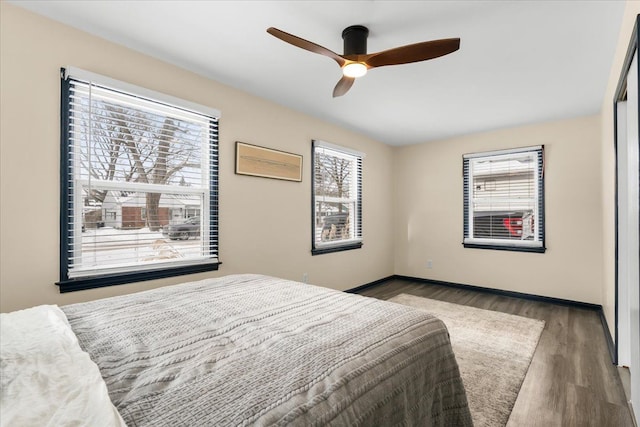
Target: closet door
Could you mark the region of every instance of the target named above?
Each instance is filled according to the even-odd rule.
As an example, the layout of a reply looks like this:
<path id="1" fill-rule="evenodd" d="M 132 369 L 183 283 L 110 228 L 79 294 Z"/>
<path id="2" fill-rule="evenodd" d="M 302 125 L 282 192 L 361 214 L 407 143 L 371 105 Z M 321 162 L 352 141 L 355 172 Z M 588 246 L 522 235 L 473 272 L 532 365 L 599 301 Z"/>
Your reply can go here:
<path id="1" fill-rule="evenodd" d="M 630 311 L 628 269 L 629 260 L 628 253 L 629 242 L 627 230 L 629 219 L 629 211 L 628 207 L 629 197 L 628 167 L 627 106 L 627 100 L 617 102 L 617 137 L 616 141 L 617 181 L 617 249 L 618 253 L 617 260 L 617 306 L 618 312 L 617 331 L 618 335 L 617 346 L 617 362 L 619 366 L 631 366 L 631 345 L 630 341 L 631 333 L 630 327 L 631 323 Z"/>
<path id="2" fill-rule="evenodd" d="M 640 413 L 640 237 L 640 212 L 639 208 L 640 200 L 640 170 L 639 153 L 640 143 L 638 78 L 639 78 L 638 55 L 637 48 L 627 77 L 627 91 L 628 95 L 627 108 L 627 154 L 628 182 L 627 255 L 627 284 L 629 292 L 630 344 L 631 401 L 637 418 Z"/>
<path id="3" fill-rule="evenodd" d="M 640 38 L 640 15 L 637 15 L 629 46 L 615 94 L 616 107 L 614 113 L 616 130 L 615 137 L 616 161 L 616 251 L 615 255 L 616 275 L 616 345 L 618 365 L 628 367 L 630 376 L 630 401 L 636 420 L 640 420 L 640 123 L 639 94 L 640 66 L 638 55 L 638 49 Z"/>
<path id="4" fill-rule="evenodd" d="M 618 337 L 618 365 L 628 366 L 631 377 L 631 403 L 637 418 L 640 413 L 640 241 L 639 236 L 640 222 L 639 207 L 640 201 L 639 164 L 639 108 L 638 79 L 639 75 L 637 50 L 636 48 L 626 78 L 626 96 L 618 101 L 616 115 L 617 136 L 616 141 L 617 181 L 617 225 L 617 299 L 618 315 L 617 319 Z"/>

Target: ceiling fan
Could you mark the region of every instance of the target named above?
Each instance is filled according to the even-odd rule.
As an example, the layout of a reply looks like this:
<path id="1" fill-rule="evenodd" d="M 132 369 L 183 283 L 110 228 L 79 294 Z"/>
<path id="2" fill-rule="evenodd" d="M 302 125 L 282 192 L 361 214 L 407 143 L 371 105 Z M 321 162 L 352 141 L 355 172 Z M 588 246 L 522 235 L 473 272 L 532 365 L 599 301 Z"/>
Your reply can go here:
<path id="1" fill-rule="evenodd" d="M 342 96 L 350 89 L 356 78 L 365 75 L 368 69 L 384 66 L 410 63 L 432 59 L 449 54 L 459 49 L 460 38 L 453 38 L 427 41 L 403 46 L 375 53 L 367 54 L 367 40 L 369 29 L 361 25 L 353 25 L 343 30 L 342 35 L 344 42 L 344 54 L 340 55 L 324 47 L 273 27 L 267 29 L 268 33 L 288 43 L 306 50 L 326 56 L 335 60 L 342 69 L 343 75 L 333 90 L 333 97 Z"/>

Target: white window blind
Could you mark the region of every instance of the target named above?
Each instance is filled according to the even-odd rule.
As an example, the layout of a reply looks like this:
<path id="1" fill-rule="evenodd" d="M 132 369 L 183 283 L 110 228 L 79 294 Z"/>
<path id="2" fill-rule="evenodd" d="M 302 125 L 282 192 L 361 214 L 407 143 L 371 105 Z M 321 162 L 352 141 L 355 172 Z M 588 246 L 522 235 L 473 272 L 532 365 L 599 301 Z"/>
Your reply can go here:
<path id="1" fill-rule="evenodd" d="M 491 246 L 521 248 L 537 251 L 544 248 L 543 146 L 463 155 L 464 193 L 464 244 L 471 246 Z"/>
<path id="2" fill-rule="evenodd" d="M 337 250 L 356 248 L 362 246 L 362 160 L 364 155 L 358 152 L 321 141 L 313 141 L 313 253 L 331 252 Z"/>
<path id="3" fill-rule="evenodd" d="M 214 110 L 103 77 L 72 68 L 63 75 L 63 190 L 62 235 L 65 251 L 61 268 L 61 282 L 77 279 L 218 263 L 217 185 L 218 167 L 218 118 Z"/>

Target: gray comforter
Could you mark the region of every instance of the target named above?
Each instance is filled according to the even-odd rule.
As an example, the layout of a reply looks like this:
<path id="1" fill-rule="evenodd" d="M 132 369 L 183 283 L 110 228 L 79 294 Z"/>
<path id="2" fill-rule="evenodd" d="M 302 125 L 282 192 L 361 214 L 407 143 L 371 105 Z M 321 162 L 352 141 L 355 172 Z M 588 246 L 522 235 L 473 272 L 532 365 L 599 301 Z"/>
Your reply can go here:
<path id="1" fill-rule="evenodd" d="M 129 426 L 325 425 L 346 426 L 391 426 L 399 424 L 421 426 L 464 426 L 472 424 L 463 386 L 444 323 L 426 313 L 397 304 L 265 276 L 235 275 L 161 288 L 155 290 L 62 307 L 82 347 L 99 366 L 113 402 Z"/>

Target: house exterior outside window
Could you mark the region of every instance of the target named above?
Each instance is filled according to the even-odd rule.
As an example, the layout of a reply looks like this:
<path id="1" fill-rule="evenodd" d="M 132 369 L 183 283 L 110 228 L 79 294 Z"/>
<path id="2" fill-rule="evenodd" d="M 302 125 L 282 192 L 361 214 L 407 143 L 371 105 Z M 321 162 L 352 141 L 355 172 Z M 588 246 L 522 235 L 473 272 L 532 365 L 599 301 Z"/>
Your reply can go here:
<path id="1" fill-rule="evenodd" d="M 362 161 L 364 156 L 362 153 L 322 141 L 314 140 L 312 144 L 312 204 L 313 208 L 312 219 L 312 254 L 316 255 L 326 253 L 360 248 L 362 244 Z"/>
<path id="2" fill-rule="evenodd" d="M 75 68 L 62 69 L 61 178 L 61 241 L 60 288 L 62 292 L 213 270 L 218 269 L 218 111 L 213 109 Z M 177 242 L 166 239 L 163 233 L 165 227 L 189 218 L 171 216 L 175 211 L 199 214 L 200 221 L 195 238 Z"/>
<path id="3" fill-rule="evenodd" d="M 491 249 L 537 252 L 545 252 L 544 189 L 544 153 L 543 146 L 469 154 L 463 155 L 464 233 L 463 243 L 465 247 Z"/>

